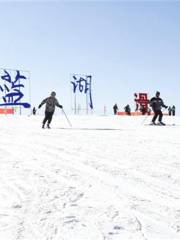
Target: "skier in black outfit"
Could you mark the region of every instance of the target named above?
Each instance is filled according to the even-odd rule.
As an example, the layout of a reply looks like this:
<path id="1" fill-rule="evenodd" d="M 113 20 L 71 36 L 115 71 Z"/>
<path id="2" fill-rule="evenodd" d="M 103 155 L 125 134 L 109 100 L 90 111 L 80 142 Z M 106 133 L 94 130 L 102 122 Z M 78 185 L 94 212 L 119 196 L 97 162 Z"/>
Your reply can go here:
<path id="1" fill-rule="evenodd" d="M 160 125 L 164 125 L 166 124 L 162 122 L 163 113 L 162 113 L 161 109 L 162 107 L 167 108 L 169 107 L 165 105 L 163 101 L 160 97 L 160 92 L 157 91 L 156 94 L 156 96 L 152 98 L 151 98 L 150 102 L 150 106 L 151 106 L 154 112 L 154 115 L 152 121 L 152 125 L 156 125 L 155 120 L 156 122 L 156 120 L 158 116 L 159 124 Z"/>
<path id="2" fill-rule="evenodd" d="M 46 103 L 45 112 L 45 116 L 42 124 L 42 128 L 44 128 L 46 121 L 47 123 L 47 128 L 50 128 L 50 125 L 52 118 L 53 115 L 55 110 L 55 106 L 60 107 L 58 108 L 63 108 L 63 106 L 59 104 L 58 100 L 55 98 L 56 94 L 55 92 L 52 92 L 50 97 L 47 98 L 43 100 L 39 106 L 37 107 L 39 108 L 44 104 Z"/>

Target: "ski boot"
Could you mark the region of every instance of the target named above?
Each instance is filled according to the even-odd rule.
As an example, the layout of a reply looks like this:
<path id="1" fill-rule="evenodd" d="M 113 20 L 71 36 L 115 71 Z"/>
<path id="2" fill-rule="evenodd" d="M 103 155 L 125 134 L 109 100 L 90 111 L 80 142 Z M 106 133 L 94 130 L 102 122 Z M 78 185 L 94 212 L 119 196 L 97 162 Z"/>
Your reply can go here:
<path id="1" fill-rule="evenodd" d="M 156 123 L 152 121 L 150 124 L 151 125 L 156 125 Z"/>
<path id="2" fill-rule="evenodd" d="M 160 125 L 165 126 L 166 124 L 161 121 L 159 121 L 158 125 Z"/>

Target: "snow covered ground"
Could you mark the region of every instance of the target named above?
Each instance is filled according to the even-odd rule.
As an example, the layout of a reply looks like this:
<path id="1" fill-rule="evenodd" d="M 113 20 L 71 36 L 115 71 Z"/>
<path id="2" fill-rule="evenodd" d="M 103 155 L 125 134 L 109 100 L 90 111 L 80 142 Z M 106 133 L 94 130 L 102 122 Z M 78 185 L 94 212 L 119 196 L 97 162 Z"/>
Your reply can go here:
<path id="1" fill-rule="evenodd" d="M 43 116 L 0 116 L 0 123 L 0 240 L 141 240 L 180 240 L 180 117 L 164 117 L 164 122 L 171 124 L 167 126 L 148 126 L 142 124 L 144 117 L 94 116 L 68 116 L 74 127 L 70 128 L 64 115 L 55 116 L 51 125 L 52 129 L 41 129 L 41 123 Z M 149 123 L 152 117 L 148 117 L 144 123 Z"/>

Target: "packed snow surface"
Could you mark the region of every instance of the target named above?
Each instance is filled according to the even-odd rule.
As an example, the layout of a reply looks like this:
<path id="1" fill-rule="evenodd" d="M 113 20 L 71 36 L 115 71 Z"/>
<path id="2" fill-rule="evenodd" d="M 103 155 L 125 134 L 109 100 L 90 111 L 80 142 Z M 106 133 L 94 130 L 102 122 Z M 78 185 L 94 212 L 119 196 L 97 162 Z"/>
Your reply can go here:
<path id="1" fill-rule="evenodd" d="M 41 129 L 42 116 L 0 116 L 0 123 L 0 240 L 180 240 L 180 118 L 164 116 L 163 121 L 169 124 L 165 126 L 147 126 L 152 117 L 141 116 L 137 117 L 103 116 L 92 115 L 86 116 L 68 116 L 73 126 L 70 127 L 64 115 L 54 116 L 50 129 Z"/>

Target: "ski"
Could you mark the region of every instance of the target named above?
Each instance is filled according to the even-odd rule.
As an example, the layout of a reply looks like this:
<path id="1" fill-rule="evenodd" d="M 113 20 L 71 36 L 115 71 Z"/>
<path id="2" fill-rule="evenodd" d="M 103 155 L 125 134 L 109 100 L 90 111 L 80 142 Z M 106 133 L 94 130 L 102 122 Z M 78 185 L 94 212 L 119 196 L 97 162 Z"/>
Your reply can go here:
<path id="1" fill-rule="evenodd" d="M 159 124 L 153 124 L 149 123 L 151 124 L 144 124 L 144 126 L 152 126 L 156 127 L 157 126 L 165 126 L 163 127 L 168 126 L 176 126 L 176 124 L 163 124 L 165 125 Z"/>

